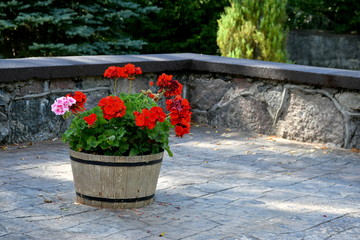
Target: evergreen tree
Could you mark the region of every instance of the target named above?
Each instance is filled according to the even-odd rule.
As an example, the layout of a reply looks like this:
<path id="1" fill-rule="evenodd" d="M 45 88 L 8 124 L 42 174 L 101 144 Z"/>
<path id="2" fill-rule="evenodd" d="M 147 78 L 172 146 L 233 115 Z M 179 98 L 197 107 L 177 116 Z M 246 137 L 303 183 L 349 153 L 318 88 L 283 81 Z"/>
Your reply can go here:
<path id="1" fill-rule="evenodd" d="M 286 33 L 284 25 L 286 21 L 286 1 L 278 0 L 260 0 L 256 1 L 250 0 L 230 0 L 231 7 L 225 7 L 225 13 L 221 15 L 221 18 L 218 22 L 217 42 L 222 56 L 240 58 L 255 59 L 268 61 L 283 62 L 287 62 L 287 56 L 285 48 L 286 40 Z"/>
<path id="2" fill-rule="evenodd" d="M 216 43 L 217 25 L 217 21 L 225 6 L 229 5 L 228 0 L 180 0 L 176 1 L 170 0 L 132 0 L 135 2 L 146 5 L 159 7 L 160 11 L 149 15 L 143 19 L 135 19 L 129 27 L 139 29 L 136 33 L 135 37 L 150 43 L 144 47 L 143 53 L 166 53 L 187 52 L 209 54 L 217 54 L 218 47 Z"/>
<path id="3" fill-rule="evenodd" d="M 139 17 L 157 9 L 153 7 L 142 7 L 138 4 L 122 0 L 85 0 L 81 1 L 71 0 L 64 1 L 48 0 L 9 0 L 0 2 L 0 54 L 4 58 L 38 56 L 90 55 L 107 54 L 118 54 L 135 53 L 139 51 L 145 43 L 143 40 L 131 40 L 131 33 L 125 30 L 126 25 L 129 19 Z"/>
<path id="4" fill-rule="evenodd" d="M 360 1 L 356 0 L 334 0 L 330 1 L 326 0 L 288 0 L 287 14 L 289 15 L 288 22 L 290 29 L 311 29 L 331 31 L 338 33 L 355 33 L 360 34 Z"/>

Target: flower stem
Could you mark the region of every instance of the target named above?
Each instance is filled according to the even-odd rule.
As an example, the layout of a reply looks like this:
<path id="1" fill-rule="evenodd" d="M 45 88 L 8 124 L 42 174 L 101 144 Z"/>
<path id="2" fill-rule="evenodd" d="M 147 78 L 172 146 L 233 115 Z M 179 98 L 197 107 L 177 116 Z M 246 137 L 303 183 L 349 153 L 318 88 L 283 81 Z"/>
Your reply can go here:
<path id="1" fill-rule="evenodd" d="M 129 80 L 128 79 L 129 83 L 128 93 L 131 93 L 132 88 L 132 84 L 133 80 Z"/>
<path id="2" fill-rule="evenodd" d="M 114 93 L 116 97 L 117 95 L 117 79 L 118 81 L 117 77 L 115 80 L 114 78 Z"/>

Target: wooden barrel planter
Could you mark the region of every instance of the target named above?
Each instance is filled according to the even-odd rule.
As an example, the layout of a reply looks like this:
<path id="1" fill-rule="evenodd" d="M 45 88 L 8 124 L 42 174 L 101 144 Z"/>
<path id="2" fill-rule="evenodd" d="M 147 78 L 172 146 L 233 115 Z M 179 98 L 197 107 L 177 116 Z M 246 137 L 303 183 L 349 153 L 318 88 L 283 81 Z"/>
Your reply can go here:
<path id="1" fill-rule="evenodd" d="M 154 197 L 163 157 L 163 152 L 156 154 L 140 156 L 107 156 L 90 154 L 69 150 L 76 194 L 76 202 L 95 207 L 116 209 L 133 208 L 143 207 L 150 204 L 154 201 Z"/>

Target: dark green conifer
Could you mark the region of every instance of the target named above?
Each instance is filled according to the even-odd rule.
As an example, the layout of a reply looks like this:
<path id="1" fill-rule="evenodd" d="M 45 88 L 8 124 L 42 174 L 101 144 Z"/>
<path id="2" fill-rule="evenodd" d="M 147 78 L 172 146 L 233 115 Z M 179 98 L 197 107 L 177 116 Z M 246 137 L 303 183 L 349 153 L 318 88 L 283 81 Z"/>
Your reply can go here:
<path id="1" fill-rule="evenodd" d="M 135 53 L 141 49 L 145 42 L 141 40 L 133 40 L 130 33 L 125 30 L 127 22 L 130 18 L 135 18 L 152 11 L 155 7 L 142 7 L 138 4 L 131 2 L 120 0 L 85 0 L 81 1 L 71 0 L 62 1 L 50 0 L 10 0 L 0 2 L 0 54 L 4 58 L 38 56 L 90 55 L 107 54 L 118 54 Z"/>

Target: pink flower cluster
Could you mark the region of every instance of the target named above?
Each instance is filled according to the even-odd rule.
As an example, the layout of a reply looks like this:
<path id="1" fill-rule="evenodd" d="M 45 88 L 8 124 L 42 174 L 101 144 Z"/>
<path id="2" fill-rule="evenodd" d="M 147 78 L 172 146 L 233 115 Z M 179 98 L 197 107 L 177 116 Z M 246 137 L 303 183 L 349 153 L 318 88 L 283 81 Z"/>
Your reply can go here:
<path id="1" fill-rule="evenodd" d="M 55 100 L 55 101 L 51 106 L 51 110 L 57 115 L 62 115 L 69 111 L 71 106 L 76 103 L 76 100 L 74 98 L 70 97 L 60 97 Z"/>

